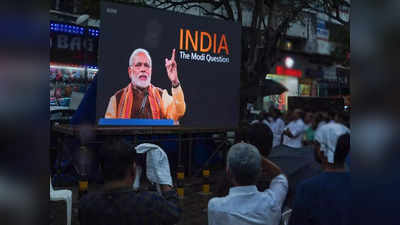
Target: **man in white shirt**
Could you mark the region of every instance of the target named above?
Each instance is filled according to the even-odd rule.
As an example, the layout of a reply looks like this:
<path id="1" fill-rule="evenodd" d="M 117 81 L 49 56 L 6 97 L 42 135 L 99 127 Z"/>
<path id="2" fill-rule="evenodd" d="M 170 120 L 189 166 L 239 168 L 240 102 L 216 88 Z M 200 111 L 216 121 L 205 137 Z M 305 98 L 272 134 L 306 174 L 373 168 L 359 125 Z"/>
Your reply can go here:
<path id="1" fill-rule="evenodd" d="M 307 129 L 307 125 L 306 125 L 303 120 L 304 114 L 303 110 L 297 109 L 293 112 L 293 119 L 285 128 L 283 134 L 283 144 L 290 147 L 295 148 L 301 148 L 303 147 L 302 143 L 303 135 Z"/>
<path id="2" fill-rule="evenodd" d="M 269 110 L 269 112 L 271 116 L 269 118 L 268 116 L 269 126 L 270 127 L 273 134 L 273 147 L 276 147 L 280 145 L 281 144 L 282 134 L 284 130 L 285 126 L 285 124 L 283 120 L 281 119 L 279 110 L 275 108 L 271 107 Z"/>
<path id="3" fill-rule="evenodd" d="M 259 224 L 278 225 L 281 218 L 281 208 L 287 194 L 288 188 L 288 183 L 287 179 L 282 173 L 279 167 L 267 159 L 262 157 L 256 147 L 246 143 L 242 142 L 232 146 L 229 151 L 227 157 L 227 172 L 233 186 L 229 190 L 229 194 L 224 197 L 220 197 L 212 198 L 208 204 L 208 225 L 221 225 L 225 224 L 244 225 L 254 225 Z M 274 177 L 268 189 L 264 190 L 263 192 L 259 192 L 255 184 L 258 176 L 262 172 Z"/>
<path id="4" fill-rule="evenodd" d="M 272 130 L 271 124 L 269 120 L 268 121 L 269 114 L 265 112 L 260 112 L 260 113 L 257 118 L 258 119 L 253 120 L 250 124 L 251 125 L 253 125 L 257 123 L 262 123 L 268 126 Z"/>

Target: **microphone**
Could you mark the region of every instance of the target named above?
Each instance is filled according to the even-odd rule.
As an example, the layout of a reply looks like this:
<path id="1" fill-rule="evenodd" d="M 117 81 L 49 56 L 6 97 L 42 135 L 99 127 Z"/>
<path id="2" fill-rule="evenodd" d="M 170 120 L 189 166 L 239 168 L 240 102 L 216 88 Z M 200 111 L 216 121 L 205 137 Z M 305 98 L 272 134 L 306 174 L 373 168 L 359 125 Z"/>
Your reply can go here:
<path id="1" fill-rule="evenodd" d="M 144 91 L 144 97 L 142 101 L 141 108 L 140 106 L 139 113 L 141 113 L 143 111 L 145 106 L 147 102 L 148 95 L 148 91 L 146 88 Z"/>

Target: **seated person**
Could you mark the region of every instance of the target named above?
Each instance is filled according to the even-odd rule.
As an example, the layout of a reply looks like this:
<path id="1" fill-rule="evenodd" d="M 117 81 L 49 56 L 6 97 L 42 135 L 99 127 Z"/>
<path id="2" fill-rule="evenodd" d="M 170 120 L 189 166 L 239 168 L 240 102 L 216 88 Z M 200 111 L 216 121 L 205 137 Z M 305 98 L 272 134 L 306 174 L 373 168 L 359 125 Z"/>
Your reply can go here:
<path id="1" fill-rule="evenodd" d="M 121 224 L 151 224 L 155 225 L 166 224 L 175 224 L 179 222 L 181 215 L 181 209 L 178 204 L 178 197 L 176 191 L 172 189 L 170 185 L 160 185 L 162 193 L 161 195 L 155 192 L 136 192 L 131 188 L 135 178 L 136 164 L 136 151 L 121 139 L 115 138 L 106 141 L 101 151 L 101 155 L 103 160 L 102 165 L 105 183 L 102 191 L 95 193 L 90 193 L 82 197 L 80 201 L 79 214 L 80 225 L 90 225 L 94 224 L 98 225 Z"/>
<path id="2" fill-rule="evenodd" d="M 350 174 L 345 165 L 346 157 L 350 150 L 350 135 L 347 128 L 340 124 L 336 123 L 328 123 L 316 131 L 315 138 L 315 154 L 317 162 L 321 164 L 323 171 L 321 174 L 304 181 L 298 186 L 294 202 L 293 213 L 290 220 L 290 224 L 297 225 L 304 225 L 308 224 L 319 225 L 345 225 L 350 224 L 351 202 L 351 187 Z"/>
<path id="3" fill-rule="evenodd" d="M 279 167 L 267 159 L 261 156 L 257 148 L 253 145 L 242 142 L 232 146 L 229 151 L 227 157 L 227 164 L 226 171 L 233 187 L 229 188 L 229 194 L 224 197 L 216 197 L 211 199 L 208 204 L 208 225 L 234 224 L 236 225 L 253 224 L 269 224 L 278 225 L 281 218 L 281 208 L 286 196 L 288 189 L 288 182 Z M 256 185 L 257 178 L 262 171 L 263 176 L 269 176 L 273 177 L 268 189 L 261 192 L 258 191 Z M 272 135 L 270 144 L 272 145 Z"/>

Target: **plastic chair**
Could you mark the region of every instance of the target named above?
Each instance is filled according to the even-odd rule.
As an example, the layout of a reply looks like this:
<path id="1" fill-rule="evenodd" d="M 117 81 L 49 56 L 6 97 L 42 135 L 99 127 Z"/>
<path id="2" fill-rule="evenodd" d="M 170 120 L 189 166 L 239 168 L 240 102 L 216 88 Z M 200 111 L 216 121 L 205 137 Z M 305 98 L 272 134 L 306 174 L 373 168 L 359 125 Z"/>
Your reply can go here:
<path id="1" fill-rule="evenodd" d="M 284 210 L 286 211 L 282 213 L 280 225 L 287 225 L 289 224 L 289 220 L 292 212 L 292 209 L 286 209 L 288 210 Z"/>
<path id="2" fill-rule="evenodd" d="M 66 202 L 67 214 L 67 225 L 71 225 L 71 221 L 72 205 L 72 192 L 69 190 L 54 190 L 53 185 L 52 187 L 51 177 L 50 179 L 50 200 L 53 201 L 64 201 Z"/>

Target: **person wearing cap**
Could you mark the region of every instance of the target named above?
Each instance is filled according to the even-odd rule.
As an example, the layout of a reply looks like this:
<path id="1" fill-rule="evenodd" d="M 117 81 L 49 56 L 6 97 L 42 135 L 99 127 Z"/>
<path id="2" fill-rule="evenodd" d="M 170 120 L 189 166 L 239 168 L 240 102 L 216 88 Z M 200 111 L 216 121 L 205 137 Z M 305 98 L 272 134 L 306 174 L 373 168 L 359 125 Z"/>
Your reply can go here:
<path id="1" fill-rule="evenodd" d="M 290 219 L 290 224 L 295 225 L 303 225 L 307 224 L 320 225 L 345 225 L 350 224 L 351 204 L 351 187 L 350 174 L 348 169 L 345 165 L 346 157 L 350 151 L 350 131 L 343 125 L 336 123 L 329 123 L 316 130 L 314 146 L 316 160 L 321 166 L 324 171 L 320 174 L 304 181 L 298 186 L 294 202 L 292 215 Z"/>
<path id="2" fill-rule="evenodd" d="M 80 225 L 87 225 L 134 224 L 142 224 L 151 225 L 168 224 L 172 225 L 178 223 L 182 215 L 182 210 L 179 205 L 177 193 L 171 185 L 160 183 L 161 194 L 156 192 L 144 191 L 137 192 L 133 188 L 133 184 L 136 177 L 136 164 L 137 159 L 136 154 L 136 150 L 131 148 L 122 138 L 112 138 L 107 140 L 100 151 L 102 162 L 102 167 L 105 183 L 102 191 L 89 193 L 83 196 L 79 202 L 79 217 Z"/>
<path id="3" fill-rule="evenodd" d="M 288 189 L 288 180 L 279 167 L 266 158 L 262 157 L 256 146 L 244 142 L 240 142 L 232 146 L 229 151 L 227 157 L 227 164 L 226 171 L 231 184 L 228 195 L 221 197 L 216 197 L 211 199 L 208 204 L 208 225 L 234 224 L 237 225 L 255 225 L 257 224 L 278 225 L 281 218 L 281 211 L 282 205 L 286 197 Z M 273 178 L 268 188 L 261 191 L 258 190 L 256 184 L 258 176 L 262 173 L 265 176 L 269 176 Z M 272 134 L 269 142 L 272 144 Z"/>
<path id="4" fill-rule="evenodd" d="M 133 51 L 129 59 L 129 64 L 128 71 L 131 82 L 124 88 L 116 92 L 110 99 L 105 114 L 105 118 L 112 119 L 128 119 L 132 118 L 149 119 L 173 119 L 177 125 L 179 119 L 185 114 L 186 108 L 183 91 L 178 77 L 177 66 L 175 59 L 175 48 L 172 52 L 171 59 L 165 59 L 165 65 L 168 77 L 171 82 L 172 90 L 172 96 L 168 94 L 167 90 L 158 88 L 151 84 L 152 68 L 152 61 L 150 55 L 147 50 L 139 48 Z"/>

